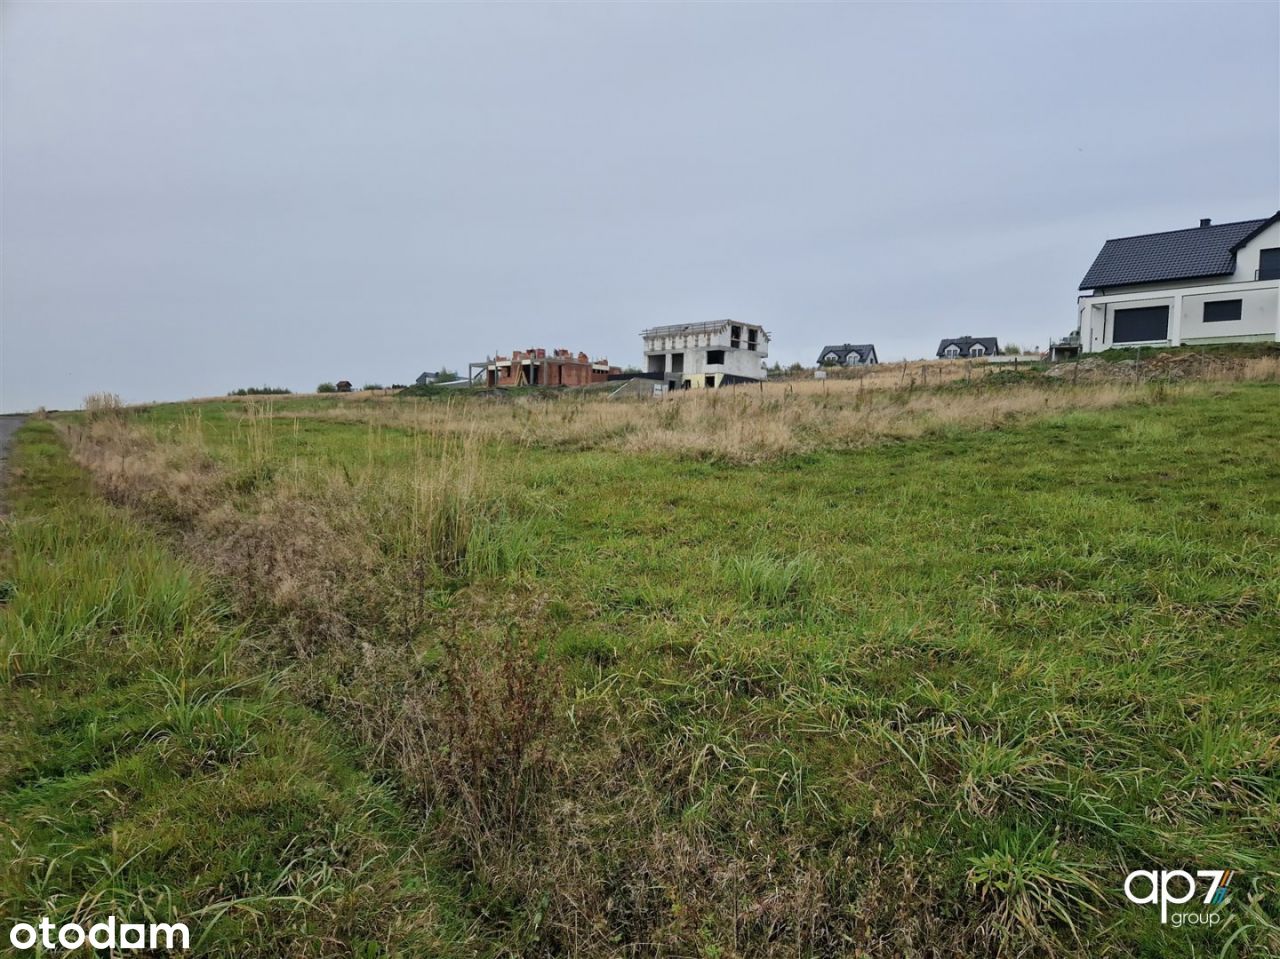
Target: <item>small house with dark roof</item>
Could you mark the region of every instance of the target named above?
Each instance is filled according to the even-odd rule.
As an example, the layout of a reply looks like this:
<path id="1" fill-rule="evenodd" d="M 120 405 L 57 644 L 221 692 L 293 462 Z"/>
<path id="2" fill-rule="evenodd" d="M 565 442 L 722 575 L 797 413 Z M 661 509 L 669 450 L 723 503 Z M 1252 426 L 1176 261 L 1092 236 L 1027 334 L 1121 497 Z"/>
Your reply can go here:
<path id="1" fill-rule="evenodd" d="M 824 346 L 817 360 L 819 366 L 853 366 L 872 365 L 878 363 L 875 346 L 871 344 L 846 344 Z"/>
<path id="2" fill-rule="evenodd" d="M 1176 345 L 1280 340 L 1280 216 L 1280 211 L 1268 217 L 1220 224 L 1204 219 L 1195 227 L 1107 240 L 1081 282 L 1078 303 L 1080 344 L 1084 352 L 1097 352 L 1115 347 Z"/>
<path id="3" fill-rule="evenodd" d="M 993 337 L 975 337 L 966 335 L 961 337 L 942 339 L 936 354 L 938 358 L 946 359 L 977 358 L 999 354 L 999 348 L 997 338 Z"/>

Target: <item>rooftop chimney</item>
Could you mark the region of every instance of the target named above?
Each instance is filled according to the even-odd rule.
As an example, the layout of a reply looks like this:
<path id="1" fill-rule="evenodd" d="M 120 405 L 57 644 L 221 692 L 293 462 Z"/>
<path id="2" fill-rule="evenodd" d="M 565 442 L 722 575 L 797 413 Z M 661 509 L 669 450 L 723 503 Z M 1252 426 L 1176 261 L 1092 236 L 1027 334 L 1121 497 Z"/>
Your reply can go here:
<path id="1" fill-rule="evenodd" d="M 1199 225 L 1202 228 L 1207 227 L 1211 225 L 1211 218 L 1201 218 Z"/>

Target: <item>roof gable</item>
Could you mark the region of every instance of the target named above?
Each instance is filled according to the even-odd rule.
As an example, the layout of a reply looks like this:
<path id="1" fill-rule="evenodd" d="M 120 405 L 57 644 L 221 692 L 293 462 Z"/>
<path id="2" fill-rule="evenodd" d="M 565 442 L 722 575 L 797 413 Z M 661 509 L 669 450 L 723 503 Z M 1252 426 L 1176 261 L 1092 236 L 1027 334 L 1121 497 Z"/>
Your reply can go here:
<path id="1" fill-rule="evenodd" d="M 1206 226 L 1107 240 L 1080 285 L 1080 290 L 1230 274 L 1235 270 L 1235 251 L 1280 217 L 1278 213 L 1269 218 Z"/>

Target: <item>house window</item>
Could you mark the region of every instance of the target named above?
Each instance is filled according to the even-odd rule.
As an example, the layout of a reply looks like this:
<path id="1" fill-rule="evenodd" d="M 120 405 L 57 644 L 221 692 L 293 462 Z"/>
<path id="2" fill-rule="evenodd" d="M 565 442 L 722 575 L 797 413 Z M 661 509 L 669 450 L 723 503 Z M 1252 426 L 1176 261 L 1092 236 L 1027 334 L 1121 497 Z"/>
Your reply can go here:
<path id="1" fill-rule="evenodd" d="M 755 350 L 757 345 L 757 330 L 753 328 L 748 328 L 747 334 L 748 340 L 748 349 Z"/>
<path id="2" fill-rule="evenodd" d="M 985 347 L 981 344 L 975 344 L 971 346 L 969 354 L 972 357 L 979 357 L 985 355 L 986 351 Z"/>
<path id="3" fill-rule="evenodd" d="M 834 363 L 838 362 L 839 358 L 837 353 L 832 352 L 828 352 L 824 358 L 824 362 Z"/>
<path id="4" fill-rule="evenodd" d="M 949 344 L 944 351 L 946 358 L 953 359 L 957 358 L 960 354 L 960 350 L 958 346 L 954 344 Z"/>
<path id="5" fill-rule="evenodd" d="M 706 356 L 706 362 L 709 364 L 723 364 L 725 361 L 725 351 L 721 349 L 722 350 L 708 350 Z"/>
<path id="6" fill-rule="evenodd" d="M 1242 299 L 1237 299 L 1229 300 L 1211 301 L 1204 303 L 1203 322 L 1217 322 L 1236 321 L 1242 319 Z"/>
<path id="7" fill-rule="evenodd" d="M 857 351 L 850 350 L 846 357 L 845 364 L 848 366 L 853 366 L 861 364 L 861 358 Z"/>
<path id="8" fill-rule="evenodd" d="M 741 326 L 733 325 L 731 328 L 731 347 L 735 349 L 740 348 L 741 334 Z"/>
<path id="9" fill-rule="evenodd" d="M 1260 280 L 1280 279 L 1280 247 L 1264 249 L 1260 251 L 1258 278 Z"/>

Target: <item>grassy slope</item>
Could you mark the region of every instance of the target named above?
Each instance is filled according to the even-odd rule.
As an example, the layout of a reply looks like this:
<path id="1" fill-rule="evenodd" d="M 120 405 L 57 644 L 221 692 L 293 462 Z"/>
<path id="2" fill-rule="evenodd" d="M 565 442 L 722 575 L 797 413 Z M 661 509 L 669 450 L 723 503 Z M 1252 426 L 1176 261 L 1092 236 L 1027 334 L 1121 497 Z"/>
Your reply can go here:
<path id="1" fill-rule="evenodd" d="M 550 593 L 571 718 L 557 746 L 565 760 L 554 789 L 562 811 L 531 838 L 534 878 L 525 880 L 527 925 L 559 903 L 604 919 L 618 937 L 732 951 L 733 943 L 832 943 L 822 935 L 889 936 L 886 921 L 936 944 L 1010 939 L 1060 953 L 1168 956 L 1269 949 L 1280 801 L 1277 761 L 1280 492 L 1274 386 L 1227 386 L 1212 397 L 1062 416 L 1030 426 L 792 459 L 751 469 L 596 452 L 505 451 L 498 477 L 531 545 L 521 572 L 436 599 L 443 619 L 474 615 L 477 592 L 499 598 L 510 590 Z M 1128 868 L 1238 867 L 1250 884 L 1232 898 L 1228 930 L 1161 929 L 1152 912 L 1123 904 L 1119 886 Z M 272 425 L 271 458 L 406 466 L 414 440 L 396 431 L 303 420 Z M 203 405 L 203 433 L 231 469 L 248 468 L 263 446 L 230 416 L 236 404 Z M 190 413 L 178 406 L 146 414 L 162 434 Z"/>
<path id="2" fill-rule="evenodd" d="M 1077 893 L 1105 910 L 1092 934 L 1117 917 L 1118 884 L 1128 869 L 1163 864 L 1225 862 L 1257 875 L 1277 868 L 1277 764 L 1280 490 L 1274 389 L 1252 387 L 1206 402 L 1071 415 L 1025 430 L 965 435 L 748 471 L 597 458 L 558 481 L 550 470 L 533 474 L 560 490 L 564 525 L 545 575 L 597 609 L 587 635 L 571 645 L 629 675 L 662 677 L 623 693 L 641 715 L 648 700 L 662 703 L 653 737 L 695 736 L 729 758 L 720 775 L 702 776 L 676 813 L 688 816 L 751 773 L 774 813 L 827 832 L 817 848 L 853 828 L 890 847 L 889 862 L 937 852 L 948 882 L 994 896 L 1021 888 L 1041 920 L 1050 918 L 1045 903 Z M 1177 955 L 1198 941 L 1194 933 L 1161 931 L 1132 910 L 1106 939 L 1121 948 Z M 738 556 L 786 581 L 785 563 L 799 563 L 801 587 L 783 602 L 762 603 Z M 802 768 L 810 801 L 796 786 Z M 1202 949 L 1226 937 L 1199 938 Z"/>
<path id="3" fill-rule="evenodd" d="M 0 608 L 0 629 L 9 639 L 0 685 L 0 915 L 7 923 L 51 918 L 86 923 L 115 913 L 124 921 L 187 921 L 201 956 L 471 955 L 468 928 L 460 921 L 456 889 L 439 879 L 439 865 L 417 847 L 418 835 L 391 791 L 358 769 L 348 748 L 318 717 L 276 698 L 267 679 L 237 674 L 232 653 L 241 636 L 199 572 L 173 558 L 150 534 L 91 495 L 46 422 L 25 427 L 12 457 L 14 516 L 2 533 L 5 602 Z"/>
<path id="4" fill-rule="evenodd" d="M 1165 956 L 1221 944 L 1227 936 L 1160 929 L 1138 910 L 1118 908 L 1120 882 L 1129 868 L 1224 862 L 1251 874 L 1256 892 L 1272 886 L 1277 865 L 1280 582 L 1280 468 L 1274 387 L 1227 390 L 1212 400 L 1068 415 L 1036 426 L 827 456 L 746 471 L 605 457 L 530 465 L 530 479 L 556 491 L 559 516 L 544 574 L 572 602 L 589 604 L 594 615 L 565 649 L 637 680 L 619 694 L 636 714 L 658 716 L 645 736 L 662 744 L 688 737 L 713 751 L 716 773 L 699 770 L 671 815 L 698 818 L 752 778 L 765 811 L 793 823 L 774 830 L 775 843 L 808 833 L 812 849 L 841 848 L 841 836 L 864 830 L 867 847 L 888 846 L 885 864 L 930 860 L 954 887 L 1027 905 L 1041 922 L 1075 893 L 1103 910 L 1084 918 L 1095 944 Z M 794 582 L 788 599 L 767 603 L 755 583 Z"/>

